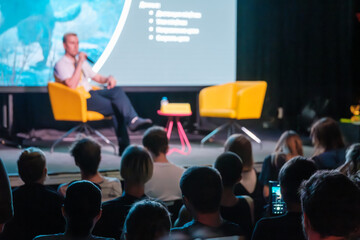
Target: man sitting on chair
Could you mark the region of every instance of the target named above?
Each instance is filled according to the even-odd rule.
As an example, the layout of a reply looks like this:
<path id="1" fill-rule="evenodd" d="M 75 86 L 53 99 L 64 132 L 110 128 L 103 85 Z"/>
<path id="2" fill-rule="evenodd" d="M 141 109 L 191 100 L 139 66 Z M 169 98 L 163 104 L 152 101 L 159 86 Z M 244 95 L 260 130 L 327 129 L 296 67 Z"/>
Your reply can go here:
<path id="1" fill-rule="evenodd" d="M 106 116 L 112 116 L 115 129 L 119 144 L 119 151 L 120 155 L 129 144 L 130 140 L 127 131 L 126 124 L 132 132 L 153 124 L 150 119 L 139 118 L 130 101 L 124 92 L 121 87 L 116 87 L 116 80 L 111 76 L 105 77 L 94 72 L 89 64 L 86 61 L 88 56 L 83 52 L 79 52 L 79 41 L 77 35 L 74 33 L 66 33 L 63 38 L 63 44 L 65 51 L 65 55 L 55 64 L 54 71 L 55 80 L 62 83 L 71 88 L 80 91 L 87 99 L 87 109 L 89 110 L 98 112 Z M 94 91 L 88 80 L 89 78 L 101 84 L 107 84 L 107 89 Z"/>

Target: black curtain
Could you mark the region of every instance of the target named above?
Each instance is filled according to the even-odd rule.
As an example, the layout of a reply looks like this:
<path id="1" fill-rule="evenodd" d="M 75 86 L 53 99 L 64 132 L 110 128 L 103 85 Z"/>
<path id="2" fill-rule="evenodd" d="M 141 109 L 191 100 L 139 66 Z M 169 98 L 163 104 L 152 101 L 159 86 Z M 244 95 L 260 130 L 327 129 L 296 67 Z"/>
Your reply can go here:
<path id="1" fill-rule="evenodd" d="M 296 128 L 298 117 L 304 105 L 316 99 L 321 101 L 330 100 L 327 110 L 324 114 L 337 118 L 350 116 L 349 105 L 357 101 L 359 95 L 358 70 L 359 66 L 358 33 L 359 29 L 355 14 L 357 2 L 351 0 L 275 0 L 271 1 L 265 0 L 238 0 L 237 67 L 237 80 L 251 79 L 264 80 L 268 81 L 268 87 L 263 114 L 265 118 L 275 114 L 278 107 L 284 107 L 284 116 L 289 127 Z"/>

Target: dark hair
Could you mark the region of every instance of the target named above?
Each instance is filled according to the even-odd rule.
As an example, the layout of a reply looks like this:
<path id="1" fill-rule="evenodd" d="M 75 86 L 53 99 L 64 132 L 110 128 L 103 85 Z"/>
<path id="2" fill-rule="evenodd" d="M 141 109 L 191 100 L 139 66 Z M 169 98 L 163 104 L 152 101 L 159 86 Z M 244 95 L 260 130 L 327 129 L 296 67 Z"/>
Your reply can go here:
<path id="1" fill-rule="evenodd" d="M 40 180 L 43 175 L 46 164 L 45 154 L 38 148 L 32 147 L 30 147 L 23 150 L 17 161 L 18 170 L 20 177 L 23 181 L 26 184 L 33 183 L 39 180 Z"/>
<path id="2" fill-rule="evenodd" d="M 74 143 L 71 147 L 70 151 L 75 160 L 75 162 L 86 176 L 92 176 L 96 174 L 97 173 L 101 158 L 101 148 L 100 144 L 93 139 L 88 137 L 79 140 L 75 142 Z"/>
<path id="3" fill-rule="evenodd" d="M 345 146 L 341 132 L 338 123 L 333 119 L 328 117 L 324 117 L 315 122 L 312 126 L 310 136 L 312 137 L 315 148 L 315 155 L 321 154 L 322 152 L 331 150 L 338 149 L 345 147 Z"/>
<path id="4" fill-rule="evenodd" d="M 216 169 L 208 167 L 200 167 L 196 166 L 190 168 L 185 171 L 181 178 L 180 182 L 180 186 L 182 193 L 188 200 L 195 210 L 202 213 L 211 213 L 216 211 L 219 209 L 222 192 L 223 191 L 221 177 L 219 173 Z"/>
<path id="5" fill-rule="evenodd" d="M 284 164 L 279 173 L 279 179 L 283 194 L 283 198 L 286 203 L 300 203 L 300 199 L 299 188 L 302 182 L 310 178 L 317 170 L 315 163 L 311 161 L 304 157 L 299 156 L 291 159 Z"/>
<path id="6" fill-rule="evenodd" d="M 250 141 L 245 135 L 241 134 L 232 134 L 227 140 L 225 144 L 225 151 L 229 151 L 234 153 L 238 155 L 241 159 L 243 162 L 243 167 L 245 167 L 249 168 L 253 166 L 253 162 L 252 146 Z"/>
<path id="7" fill-rule="evenodd" d="M 130 145 L 125 149 L 121 159 L 120 168 L 120 174 L 122 178 L 123 178 L 125 182 L 129 182 L 137 184 L 144 184 L 152 177 L 153 171 L 153 163 L 150 155 L 147 150 L 140 146 Z"/>
<path id="8" fill-rule="evenodd" d="M 143 200 L 135 203 L 130 209 L 125 221 L 124 226 L 123 234 L 126 234 L 126 240 L 152 240 L 157 239 L 165 235 L 169 235 L 170 230 L 171 226 L 171 222 L 170 215 L 167 209 L 163 205 L 158 202 L 150 200 Z"/>
<path id="9" fill-rule="evenodd" d="M 67 39 L 68 36 L 76 36 L 77 38 L 77 34 L 76 33 L 68 32 L 70 33 L 65 33 L 62 40 L 63 40 L 63 43 L 65 43 Z"/>
<path id="10" fill-rule="evenodd" d="M 353 175 L 355 175 L 360 169 L 360 143 L 355 143 L 357 144 L 353 144 L 347 149 L 346 154 L 346 163 L 350 163 L 351 161 L 352 165 L 349 168 L 348 174 Z"/>
<path id="11" fill-rule="evenodd" d="M 305 223 L 305 228 L 309 223 L 312 230 L 320 234 L 320 236 L 324 238 L 328 236 L 332 236 L 347 237 L 355 231 L 359 230 L 360 222 L 360 189 L 346 176 L 336 171 L 318 171 L 308 180 L 304 182 L 301 187 L 301 201 L 303 212 L 307 216 L 308 222 Z"/>
<path id="12" fill-rule="evenodd" d="M 166 154 L 168 147 L 169 142 L 168 141 L 167 134 L 163 127 L 162 127 L 155 126 L 150 128 L 145 132 L 142 140 L 142 144 L 151 152 L 156 156 L 159 156 L 160 152 Z"/>
<path id="13" fill-rule="evenodd" d="M 214 166 L 219 172 L 221 176 L 223 185 L 225 187 L 233 187 L 241 177 L 242 169 L 243 168 L 241 159 L 237 154 L 230 152 L 225 152 L 220 155 L 216 160 Z"/>
<path id="14" fill-rule="evenodd" d="M 74 236 L 81 236 L 87 234 L 93 226 L 94 217 L 98 215 L 101 209 L 101 190 L 93 183 L 89 181 L 85 180 L 71 182 L 66 191 L 66 196 L 64 202 L 64 210 L 66 215 L 67 227 L 69 233 Z"/>

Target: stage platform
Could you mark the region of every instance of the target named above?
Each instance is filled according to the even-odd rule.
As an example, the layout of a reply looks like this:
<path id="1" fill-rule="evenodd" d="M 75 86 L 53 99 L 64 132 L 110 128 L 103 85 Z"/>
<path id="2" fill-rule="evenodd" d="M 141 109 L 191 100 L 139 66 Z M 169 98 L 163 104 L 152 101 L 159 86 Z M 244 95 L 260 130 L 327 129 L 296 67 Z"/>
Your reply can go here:
<path id="1" fill-rule="evenodd" d="M 68 138 L 56 148 L 54 152 L 50 154 L 50 147 L 53 141 L 63 133 L 53 130 L 39 130 L 30 134 L 32 136 L 23 136 L 30 138 L 23 141 L 23 148 L 30 146 L 37 146 L 45 152 L 47 160 L 47 165 L 49 176 L 46 182 L 49 185 L 55 185 L 73 180 L 80 179 L 79 169 L 75 166 L 73 158 L 69 155 L 69 149 L 71 142 L 75 140 L 75 135 Z M 199 141 L 205 136 L 197 133 L 187 133 L 190 142 L 192 147 L 192 152 L 186 156 L 175 152 L 167 158 L 172 162 L 186 168 L 192 166 L 198 166 L 202 165 L 211 166 L 214 162 L 217 156 L 223 152 L 223 146 L 226 138 L 225 134 L 221 134 L 215 137 L 212 142 L 208 142 L 202 148 Z M 255 167 L 260 173 L 263 160 L 266 156 L 272 152 L 281 133 L 280 131 L 265 129 L 255 132 L 262 140 L 262 148 L 259 144 L 252 142 Z M 16 162 L 19 155 L 23 149 L 0 145 L 0 155 L 10 176 L 11 186 L 17 186 L 23 184 L 17 174 L 17 167 Z M 102 151 L 102 159 L 99 168 L 103 175 L 108 176 L 119 177 L 119 169 L 121 158 L 114 154 L 112 147 L 103 144 Z M 141 141 L 143 132 L 139 132 L 130 134 L 131 144 L 141 144 Z M 116 142 L 115 137 L 109 128 L 100 130 L 114 142 Z M 180 147 L 179 139 L 173 135 L 171 139 L 171 147 Z M 313 148 L 308 146 L 304 146 L 304 150 L 305 156 L 311 156 Z"/>

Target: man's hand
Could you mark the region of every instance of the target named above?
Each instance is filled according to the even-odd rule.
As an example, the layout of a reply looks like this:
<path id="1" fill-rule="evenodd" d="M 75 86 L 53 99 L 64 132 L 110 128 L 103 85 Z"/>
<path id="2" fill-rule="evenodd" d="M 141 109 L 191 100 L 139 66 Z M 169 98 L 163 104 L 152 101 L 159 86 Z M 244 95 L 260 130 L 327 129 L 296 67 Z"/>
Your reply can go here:
<path id="1" fill-rule="evenodd" d="M 107 89 L 113 89 L 111 88 L 115 87 L 116 83 L 116 80 L 111 76 L 108 77 L 107 85 Z"/>
<path id="2" fill-rule="evenodd" d="M 79 52 L 78 57 L 79 55 L 78 62 L 82 62 L 81 63 L 85 61 L 87 58 L 87 54 L 83 52 Z"/>

